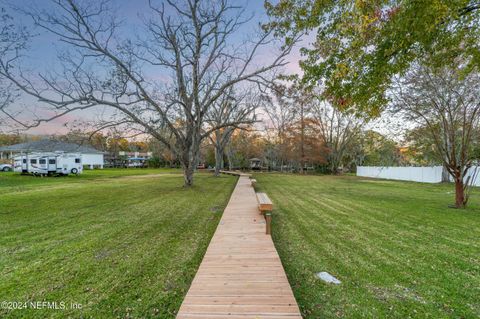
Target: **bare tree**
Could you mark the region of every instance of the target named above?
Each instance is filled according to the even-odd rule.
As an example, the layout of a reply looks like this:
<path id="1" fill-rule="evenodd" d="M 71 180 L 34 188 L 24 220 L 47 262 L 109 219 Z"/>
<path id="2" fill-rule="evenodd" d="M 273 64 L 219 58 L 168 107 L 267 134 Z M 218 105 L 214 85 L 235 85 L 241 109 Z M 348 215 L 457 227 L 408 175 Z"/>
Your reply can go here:
<path id="1" fill-rule="evenodd" d="M 293 164 L 298 167 L 301 173 L 305 173 L 307 162 L 311 162 L 314 158 L 318 158 L 321 154 L 314 154 L 313 149 L 317 149 L 319 145 L 313 140 L 311 136 L 307 136 L 307 131 L 311 131 L 312 125 L 312 112 L 314 105 L 318 104 L 318 97 L 311 87 L 304 86 L 298 79 L 290 77 L 293 82 L 291 85 L 279 84 L 271 85 L 271 94 L 265 96 L 264 109 L 268 117 L 267 130 L 273 130 L 275 133 L 275 142 L 278 146 L 277 152 L 280 160 L 282 171 L 285 162 L 290 162 L 290 167 Z M 292 149 L 295 149 L 296 156 L 292 157 Z M 296 145 L 291 145 L 293 141 Z M 286 155 L 290 155 L 288 160 Z M 306 149 L 310 149 L 309 153 Z"/>
<path id="2" fill-rule="evenodd" d="M 32 11 L 26 12 L 38 26 L 57 36 L 70 49 L 66 53 L 59 55 L 62 71 L 41 74 L 37 80 L 28 77 L 9 60 L 0 57 L 0 75 L 7 78 L 24 92 L 53 107 L 55 115 L 47 119 L 39 119 L 29 125 L 37 125 L 43 121 L 59 117 L 72 111 L 88 109 L 97 106 L 107 106 L 116 111 L 116 120 L 151 135 L 164 144 L 176 155 L 183 168 L 185 186 L 192 185 L 201 142 L 216 130 L 240 124 L 236 122 L 226 122 L 214 127 L 206 125 L 206 116 L 215 104 L 232 86 L 245 81 L 260 83 L 266 80 L 268 73 L 286 64 L 284 58 L 290 51 L 293 44 L 281 47 L 279 54 L 259 66 L 255 62 L 263 47 L 272 44 L 272 32 L 261 31 L 255 40 L 248 40 L 236 47 L 233 39 L 245 22 L 242 9 L 230 4 L 228 0 L 166 0 L 157 5 L 149 1 L 152 17 L 145 21 L 145 36 L 135 41 L 121 38 L 118 31 L 121 25 L 109 1 L 52 0 L 54 10 Z M 164 82 L 152 79 L 149 75 L 153 70 L 169 78 Z M 166 128 L 174 137 L 168 140 L 162 133 Z"/>
<path id="3" fill-rule="evenodd" d="M 290 87 L 288 91 L 288 96 L 291 100 L 291 102 L 298 111 L 297 112 L 300 129 L 300 143 L 299 147 L 300 151 L 300 172 L 305 174 L 306 156 L 306 147 L 305 142 L 306 138 L 305 134 L 306 130 L 306 124 L 307 120 L 310 116 L 315 104 L 318 103 L 318 98 L 314 93 L 311 88 L 303 86 L 299 83 L 296 83 Z"/>
<path id="4" fill-rule="evenodd" d="M 416 65 L 402 78 L 397 80 L 392 92 L 393 102 L 393 111 L 402 115 L 406 120 L 411 121 L 420 127 L 425 127 L 433 142 L 438 156 L 443 162 L 444 166 L 455 182 L 455 207 L 460 208 L 466 207 L 468 200 L 467 188 L 471 179 L 468 174 L 474 160 L 472 152 L 475 132 L 479 129 L 480 95 L 480 75 L 476 71 L 464 76 L 461 69 L 457 67 L 445 67 L 441 69 L 434 69 L 424 65 Z"/>
<path id="5" fill-rule="evenodd" d="M 314 104 L 312 109 L 313 115 L 317 122 L 319 127 L 320 138 L 322 139 L 325 145 L 329 150 L 328 161 L 332 174 L 337 174 L 347 152 L 361 132 L 365 120 L 360 119 L 353 114 L 343 112 L 336 108 L 326 101 L 321 101 L 318 103 Z"/>
<path id="6" fill-rule="evenodd" d="M 224 168 L 224 160 L 225 150 L 235 129 L 245 129 L 246 125 L 254 124 L 255 120 L 255 111 L 259 105 L 258 101 L 251 90 L 246 90 L 240 93 L 236 92 L 232 86 L 228 92 L 219 99 L 214 104 L 211 111 L 207 116 L 207 122 L 212 127 L 220 127 L 225 123 L 235 123 L 235 124 L 220 128 L 214 131 L 210 138 L 215 148 L 215 176 L 220 176 L 220 170 Z"/>
<path id="7" fill-rule="evenodd" d="M 281 172 L 288 161 L 287 155 L 289 146 L 287 145 L 286 140 L 287 131 L 297 117 L 298 111 L 296 105 L 292 103 L 288 93 L 288 86 L 281 84 L 276 84 L 271 86 L 271 90 L 265 93 L 262 97 L 263 103 L 262 102 L 263 109 L 267 117 L 265 124 L 267 133 L 273 132 L 272 143 L 275 148 L 274 152 L 275 162 L 273 166 L 277 166 L 277 161 L 280 165 Z"/>

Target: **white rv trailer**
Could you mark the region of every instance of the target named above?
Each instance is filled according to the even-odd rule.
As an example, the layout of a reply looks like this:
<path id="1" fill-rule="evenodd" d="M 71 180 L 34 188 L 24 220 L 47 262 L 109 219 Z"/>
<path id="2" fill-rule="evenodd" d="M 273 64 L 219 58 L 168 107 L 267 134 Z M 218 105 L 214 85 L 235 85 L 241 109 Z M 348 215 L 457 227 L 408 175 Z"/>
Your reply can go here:
<path id="1" fill-rule="evenodd" d="M 13 169 L 17 172 L 34 174 L 35 175 L 54 175 L 58 174 L 60 175 L 79 174 L 83 172 L 82 160 L 81 159 L 81 154 L 75 153 L 68 153 L 57 152 L 53 153 L 39 153 L 23 154 L 14 158 L 15 165 Z"/>

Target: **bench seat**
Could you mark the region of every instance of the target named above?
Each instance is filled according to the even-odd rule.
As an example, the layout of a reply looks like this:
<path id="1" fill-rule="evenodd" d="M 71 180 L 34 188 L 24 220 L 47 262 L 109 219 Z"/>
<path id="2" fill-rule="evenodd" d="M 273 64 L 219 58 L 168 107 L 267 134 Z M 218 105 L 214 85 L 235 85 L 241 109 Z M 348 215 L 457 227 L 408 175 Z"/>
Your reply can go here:
<path id="1" fill-rule="evenodd" d="M 261 213 L 274 210 L 273 209 L 273 204 L 271 200 L 269 198 L 266 193 L 263 193 L 260 192 L 256 193 L 258 204 L 259 209 Z"/>

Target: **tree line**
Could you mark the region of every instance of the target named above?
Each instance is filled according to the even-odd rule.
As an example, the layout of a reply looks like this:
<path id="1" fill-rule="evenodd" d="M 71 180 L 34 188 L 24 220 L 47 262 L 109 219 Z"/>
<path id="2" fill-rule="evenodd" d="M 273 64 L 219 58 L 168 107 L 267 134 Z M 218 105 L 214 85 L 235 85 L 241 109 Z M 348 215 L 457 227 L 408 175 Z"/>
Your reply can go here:
<path id="1" fill-rule="evenodd" d="M 296 0 L 264 1 L 268 19 L 258 26 L 255 33 L 242 37 L 250 19 L 243 8 L 228 0 L 178 0 L 148 1 L 149 8 L 141 22 L 142 33 L 131 36 L 113 1 L 50 0 L 47 7 L 19 8 L 13 5 L 10 9 L 30 20 L 35 30 L 20 26 L 3 8 L 0 13 L 0 111 L 2 121 L 23 128 L 30 128 L 77 111 L 87 111 L 100 107 L 109 109 L 109 114 L 94 124 L 99 131 L 113 127 L 147 135 L 168 151 L 183 168 L 185 186 L 192 186 L 195 169 L 207 144 L 214 146 L 216 172 L 226 161 L 231 168 L 238 157 L 249 157 L 250 151 L 239 154 L 240 144 L 256 135 L 262 141 L 264 157 L 273 166 L 303 172 L 313 166 L 326 165 L 330 172 L 337 173 L 349 163 L 365 161 L 363 142 L 373 143 L 376 137 L 364 127 L 381 116 L 403 125 L 400 130 L 412 139 L 410 147 L 427 142 L 421 154 L 430 154 L 442 163 L 455 182 L 455 207 L 460 208 L 467 205 L 468 173 L 475 164 L 479 128 L 480 4 L 470 0 L 440 1 L 344 1 Z M 24 65 L 30 42 L 38 31 L 54 37 L 61 48 L 56 58 L 56 67 L 49 70 L 29 70 Z M 298 43 L 300 47 L 302 73 L 292 77 L 282 74 L 289 55 Z M 13 107 L 19 95 L 33 97 L 38 103 L 34 109 Z M 312 43 L 297 42 L 309 33 Z M 44 107 L 48 112 L 37 112 L 37 107 Z M 160 81 L 153 73 L 165 76 Z"/>

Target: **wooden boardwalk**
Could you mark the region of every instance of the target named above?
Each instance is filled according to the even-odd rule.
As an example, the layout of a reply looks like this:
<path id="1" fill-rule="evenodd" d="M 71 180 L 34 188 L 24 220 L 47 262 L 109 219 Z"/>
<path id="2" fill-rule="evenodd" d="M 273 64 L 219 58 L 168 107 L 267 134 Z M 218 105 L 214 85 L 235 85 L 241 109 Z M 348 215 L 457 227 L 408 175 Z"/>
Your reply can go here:
<path id="1" fill-rule="evenodd" d="M 255 193 L 247 175 L 241 175 L 191 286 L 180 308 L 177 319 L 199 318 L 262 319 L 298 319 L 302 318 L 276 249 L 270 236 L 265 234 L 265 221 L 258 211 Z"/>

